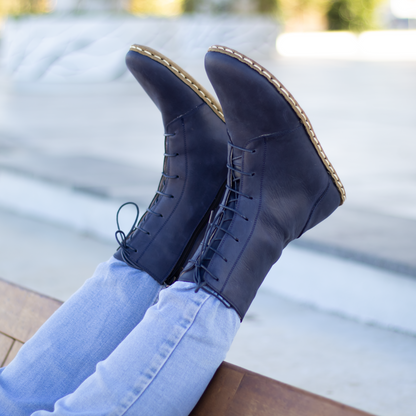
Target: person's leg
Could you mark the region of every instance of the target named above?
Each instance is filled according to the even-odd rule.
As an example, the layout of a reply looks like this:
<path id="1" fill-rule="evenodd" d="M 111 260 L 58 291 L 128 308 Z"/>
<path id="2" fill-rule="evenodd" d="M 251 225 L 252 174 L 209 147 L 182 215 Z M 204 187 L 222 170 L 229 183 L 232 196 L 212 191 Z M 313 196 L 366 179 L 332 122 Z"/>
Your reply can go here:
<path id="1" fill-rule="evenodd" d="M 15 359 L 0 372 L 0 414 L 17 416 L 30 414 L 39 409 L 52 409 L 55 402 L 60 398 L 72 392 L 88 377 L 94 372 L 98 362 L 107 358 L 110 354 L 143 318 L 147 310 L 157 299 L 161 286 L 146 273 L 133 268 L 111 257 L 109 261 L 98 266 L 93 277 L 87 280 L 83 287 L 58 309 L 54 314 L 21 349 Z"/>
<path id="2" fill-rule="evenodd" d="M 199 399 L 218 367 L 224 359 L 241 321 L 234 309 L 228 308 L 216 298 L 202 290 L 195 293 L 195 284 L 191 283 L 178 282 L 161 292 L 159 301 L 148 310 L 142 322 L 127 336 L 107 359 L 98 364 L 96 372 L 83 382 L 75 392 L 61 399 L 56 403 L 53 415 L 100 415 L 104 416 L 131 415 L 151 416 L 156 415 L 188 415 Z M 38 411 L 32 416 L 44 416 L 52 414 L 46 411 Z"/>

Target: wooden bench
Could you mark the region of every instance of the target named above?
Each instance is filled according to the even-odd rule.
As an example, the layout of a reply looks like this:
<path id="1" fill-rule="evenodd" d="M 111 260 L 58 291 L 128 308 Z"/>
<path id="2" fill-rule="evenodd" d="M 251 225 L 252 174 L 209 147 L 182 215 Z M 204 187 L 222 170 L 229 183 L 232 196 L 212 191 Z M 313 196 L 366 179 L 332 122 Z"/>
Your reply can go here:
<path id="1" fill-rule="evenodd" d="M 220 367 L 198 403 L 192 412 L 191 416 L 364 416 L 369 414 L 342 404 L 260 375 L 225 362 Z M 0 279 L 0 366 L 6 366 L 14 358 L 21 347 L 62 303 L 59 301 L 23 288 Z"/>

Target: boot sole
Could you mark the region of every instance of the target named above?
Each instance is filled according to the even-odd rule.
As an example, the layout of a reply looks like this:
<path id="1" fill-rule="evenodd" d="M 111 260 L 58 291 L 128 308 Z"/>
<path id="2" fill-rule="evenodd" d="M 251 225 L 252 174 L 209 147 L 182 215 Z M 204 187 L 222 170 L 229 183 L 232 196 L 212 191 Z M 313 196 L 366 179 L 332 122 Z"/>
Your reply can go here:
<path id="1" fill-rule="evenodd" d="M 149 47 L 136 44 L 133 44 L 130 48 L 130 50 L 141 54 L 157 62 L 166 67 L 198 95 L 214 112 L 223 122 L 225 122 L 224 115 L 222 112 L 222 108 L 216 99 L 190 75 L 174 62 L 157 51 L 156 51 Z"/>
<path id="2" fill-rule="evenodd" d="M 328 172 L 331 176 L 340 194 L 341 198 L 340 206 L 344 203 L 346 198 L 346 193 L 343 185 L 331 163 L 328 159 L 320 143 L 315 134 L 314 130 L 310 121 L 301 107 L 292 95 L 283 84 L 279 81 L 267 70 L 259 64 L 250 58 L 230 48 L 217 45 L 209 47 L 208 52 L 215 52 L 225 54 L 249 66 L 270 82 L 273 86 L 285 99 L 290 105 L 297 115 L 304 126 L 313 145 Z"/>

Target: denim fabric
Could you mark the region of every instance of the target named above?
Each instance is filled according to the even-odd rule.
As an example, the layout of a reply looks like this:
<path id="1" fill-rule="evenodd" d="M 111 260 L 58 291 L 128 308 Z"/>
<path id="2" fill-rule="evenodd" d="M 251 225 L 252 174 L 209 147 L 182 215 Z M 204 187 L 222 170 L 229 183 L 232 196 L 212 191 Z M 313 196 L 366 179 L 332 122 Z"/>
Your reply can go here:
<path id="1" fill-rule="evenodd" d="M 63 304 L 39 330 L 21 349 L 15 359 L 5 368 L 0 371 L 0 416 L 29 415 L 40 408 L 52 410 L 56 400 L 72 392 L 88 377 L 94 372 L 98 362 L 107 358 L 110 354 L 143 318 L 147 310 L 157 299 L 161 286 L 153 279 L 145 273 L 129 267 L 125 263 L 112 259 L 98 266 L 93 276 L 68 301 Z"/>
<path id="2" fill-rule="evenodd" d="M 218 367 L 225 357 L 240 323 L 239 317 L 233 309 L 228 309 L 216 298 L 201 290 L 196 293 L 194 283 L 178 282 L 158 294 L 160 286 L 145 273 L 131 268 L 123 263 L 113 259 L 98 268 L 93 278 L 59 310 L 23 348 L 16 358 L 0 375 L 0 414 L 11 415 L 29 415 L 36 409 L 46 409 L 34 412 L 32 416 L 59 415 L 187 415 L 197 402 Z M 143 311 L 153 304 L 159 294 L 159 301 L 149 308 L 142 321 Z M 55 400 L 55 410 L 51 414 Z"/>
<path id="3" fill-rule="evenodd" d="M 202 394 L 217 368 L 225 357 L 239 324 L 239 318 L 234 310 L 226 308 L 220 301 L 203 291 L 195 292 L 193 283 L 180 282 L 161 292 L 159 302 L 148 310 L 143 320 L 126 338 L 105 361 L 98 364 L 96 372 L 90 377 L 73 393 L 56 402 L 54 415 L 100 415 L 104 416 L 127 415 L 188 415 Z M 32 416 L 46 416 L 52 413 L 41 411 Z"/>

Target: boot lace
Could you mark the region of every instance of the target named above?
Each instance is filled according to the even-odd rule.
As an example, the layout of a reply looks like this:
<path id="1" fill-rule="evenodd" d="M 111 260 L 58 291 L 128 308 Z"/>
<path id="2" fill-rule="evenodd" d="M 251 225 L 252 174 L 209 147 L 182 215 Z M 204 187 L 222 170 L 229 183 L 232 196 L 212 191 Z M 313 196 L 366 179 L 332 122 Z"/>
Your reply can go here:
<path id="1" fill-rule="evenodd" d="M 138 222 L 139 214 L 139 208 L 137 204 L 133 202 L 126 202 L 120 206 L 117 212 L 116 216 L 117 230 L 115 233 L 115 239 L 119 245 L 119 249 L 121 253 L 121 256 L 125 263 L 129 265 L 134 268 L 139 269 L 129 258 L 129 254 L 133 252 L 134 253 L 138 251 L 134 247 L 129 245 L 127 242 L 130 236 L 136 231 Z M 133 205 L 136 209 L 136 216 L 133 224 L 130 230 L 127 235 L 121 229 L 119 223 L 119 214 L 123 207 L 128 205 Z"/>
<path id="2" fill-rule="evenodd" d="M 214 211 L 211 212 L 206 231 L 201 246 L 201 251 L 196 260 L 190 260 L 190 266 L 185 268 L 184 272 L 194 269 L 194 273 L 193 277 L 196 284 L 195 292 L 204 287 L 208 291 L 225 302 L 220 295 L 206 287 L 207 283 L 205 277 L 206 272 L 216 281 L 220 279 L 207 268 L 214 255 L 218 255 L 225 263 L 229 260 L 217 249 L 224 235 L 228 235 L 239 243 L 238 237 L 233 234 L 228 228 L 234 216 L 237 215 L 247 221 L 249 220 L 246 216 L 235 208 L 237 204 L 238 199 L 242 197 L 249 199 L 254 199 L 250 196 L 240 191 L 240 182 L 242 175 L 249 176 L 254 176 L 255 172 L 244 172 L 241 168 L 241 164 L 244 153 L 255 153 L 255 150 L 246 149 L 233 144 L 229 141 L 229 161 L 227 164 L 228 171 L 225 195 L 217 213 L 214 219 Z"/>
<path id="3" fill-rule="evenodd" d="M 169 175 L 165 173 L 165 169 L 168 163 L 167 162 L 168 158 L 176 157 L 180 153 L 167 153 L 166 150 L 167 145 L 166 138 L 175 136 L 175 133 L 164 133 L 165 140 L 164 167 L 156 194 L 140 221 L 138 221 L 139 217 L 139 208 L 137 204 L 133 202 L 127 202 L 121 205 L 118 210 L 116 216 L 117 230 L 115 233 L 115 237 L 119 247 L 123 260 L 132 267 L 137 269 L 138 268 L 129 258 L 129 254 L 137 252 L 137 249 L 127 243 L 131 235 L 137 230 L 146 234 L 147 235 L 151 234 L 141 226 L 146 222 L 148 215 L 154 215 L 158 217 L 163 217 L 163 215 L 152 209 L 159 200 L 160 197 L 174 198 L 173 195 L 163 192 L 165 186 L 168 179 L 176 179 L 180 177 L 177 175 Z M 136 216 L 133 224 L 126 236 L 125 232 L 120 229 L 119 220 L 119 214 L 123 207 L 128 205 L 133 205 L 136 209 Z"/>
<path id="4" fill-rule="evenodd" d="M 180 177 L 177 175 L 169 175 L 165 173 L 165 169 L 167 165 L 168 158 L 172 158 L 178 156 L 178 153 L 168 153 L 164 152 L 164 168 L 161 174 L 162 176 L 155 196 L 149 207 L 146 210 L 143 216 L 137 229 L 147 235 L 150 235 L 150 232 L 149 232 L 143 228 L 147 219 L 148 215 L 153 215 L 157 217 L 163 217 L 163 215 L 153 210 L 152 207 L 158 202 L 160 197 L 174 198 L 174 196 L 170 194 L 163 192 L 163 190 L 168 179 L 177 179 Z M 166 148 L 166 138 L 175 136 L 175 133 L 164 133 L 165 141 L 165 150 Z"/>

